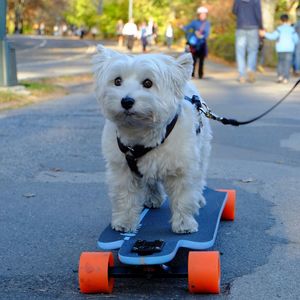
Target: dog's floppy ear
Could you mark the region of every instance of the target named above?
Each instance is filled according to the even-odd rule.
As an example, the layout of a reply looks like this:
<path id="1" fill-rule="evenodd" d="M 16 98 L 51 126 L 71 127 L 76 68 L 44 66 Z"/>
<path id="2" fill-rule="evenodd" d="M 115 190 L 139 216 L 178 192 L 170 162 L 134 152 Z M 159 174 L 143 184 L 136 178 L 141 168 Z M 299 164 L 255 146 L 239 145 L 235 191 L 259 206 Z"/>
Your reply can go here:
<path id="1" fill-rule="evenodd" d="M 177 63 L 178 63 L 185 80 L 190 80 L 192 74 L 193 68 L 193 59 L 191 53 L 187 53 L 180 55 L 177 59 Z"/>

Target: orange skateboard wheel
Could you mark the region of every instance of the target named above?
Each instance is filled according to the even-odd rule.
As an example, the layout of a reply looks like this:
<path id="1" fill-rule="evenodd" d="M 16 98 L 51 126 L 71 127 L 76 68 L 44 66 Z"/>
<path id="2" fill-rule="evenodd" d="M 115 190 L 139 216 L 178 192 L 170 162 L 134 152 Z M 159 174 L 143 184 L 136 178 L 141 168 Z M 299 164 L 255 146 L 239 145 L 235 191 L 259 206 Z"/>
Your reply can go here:
<path id="1" fill-rule="evenodd" d="M 217 191 L 226 192 L 227 194 L 227 200 L 224 208 L 222 214 L 221 219 L 224 220 L 233 221 L 235 217 L 235 209 L 236 195 L 236 191 L 234 190 L 226 190 L 221 189 Z"/>
<path id="2" fill-rule="evenodd" d="M 79 264 L 79 270 L 78 275 L 80 291 L 83 293 L 111 293 L 114 285 L 114 279 L 109 277 L 109 267 L 112 267 L 114 264 L 114 260 L 112 252 L 83 252 L 80 257 Z"/>
<path id="3" fill-rule="evenodd" d="M 220 294 L 220 279 L 221 275 L 220 264 L 220 256 L 218 251 L 196 251 L 194 252 L 189 252 L 188 263 L 188 288 L 191 293 L 207 293 Z"/>

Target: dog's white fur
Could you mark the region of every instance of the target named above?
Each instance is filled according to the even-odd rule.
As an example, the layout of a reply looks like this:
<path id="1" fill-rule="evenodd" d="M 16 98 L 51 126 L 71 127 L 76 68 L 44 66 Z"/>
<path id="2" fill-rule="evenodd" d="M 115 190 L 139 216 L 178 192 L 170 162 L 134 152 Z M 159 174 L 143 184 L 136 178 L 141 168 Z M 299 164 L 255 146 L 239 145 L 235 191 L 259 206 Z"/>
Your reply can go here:
<path id="1" fill-rule="evenodd" d="M 93 61 L 96 83 L 96 95 L 100 103 L 101 109 L 106 120 L 102 137 L 102 146 L 107 165 L 107 179 L 112 206 L 112 228 L 118 231 L 134 231 L 139 223 L 139 216 L 144 206 L 158 208 L 163 202 L 166 192 L 169 197 L 172 216 L 171 220 L 172 230 L 177 233 L 186 233 L 198 231 L 198 225 L 194 217 L 198 212 L 199 208 L 206 204 L 202 192 L 205 184 L 206 174 L 210 150 L 211 130 L 207 119 L 199 115 L 192 104 L 184 99 L 184 95 L 191 96 L 195 94 L 200 96 L 195 87 L 188 83 L 192 70 L 192 58 L 190 54 L 185 54 L 176 59 L 162 54 L 147 54 L 136 56 L 121 54 L 98 45 Z M 137 166 L 143 177 L 139 178 L 129 168 L 125 159 L 125 155 L 120 151 L 117 142 L 117 135 L 124 145 L 132 146 L 138 144 L 148 147 L 158 146 L 139 159 Z M 163 144 L 160 143 L 165 135 L 166 127 L 174 117 L 178 112 L 178 119 L 174 128 Z M 121 105 L 121 99 L 127 96 L 133 98 L 135 102 L 129 113 Z M 145 79 L 150 79 L 153 83 L 152 88 L 146 88 L 141 84 Z M 113 81 L 118 77 L 122 77 L 122 86 L 116 86 Z M 196 130 L 200 120 L 203 125 L 200 134 L 196 135 Z"/>

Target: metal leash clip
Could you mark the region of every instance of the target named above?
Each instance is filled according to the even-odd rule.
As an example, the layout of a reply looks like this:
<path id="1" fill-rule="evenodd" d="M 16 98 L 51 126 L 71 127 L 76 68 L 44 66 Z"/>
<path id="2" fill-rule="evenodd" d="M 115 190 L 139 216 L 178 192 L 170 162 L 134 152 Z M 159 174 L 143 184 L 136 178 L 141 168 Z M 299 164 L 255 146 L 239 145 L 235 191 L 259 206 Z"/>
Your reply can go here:
<path id="1" fill-rule="evenodd" d="M 213 113 L 212 112 L 205 102 L 203 101 L 201 101 L 201 106 L 200 110 L 207 118 L 218 121 L 222 122 L 223 118 Z"/>

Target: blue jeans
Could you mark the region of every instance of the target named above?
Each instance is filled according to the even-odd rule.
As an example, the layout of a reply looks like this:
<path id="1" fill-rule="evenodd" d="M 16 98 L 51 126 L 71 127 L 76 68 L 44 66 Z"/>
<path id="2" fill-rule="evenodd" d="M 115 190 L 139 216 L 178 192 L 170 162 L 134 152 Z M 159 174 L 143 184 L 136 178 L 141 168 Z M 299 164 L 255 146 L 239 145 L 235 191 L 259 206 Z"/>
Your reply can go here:
<path id="1" fill-rule="evenodd" d="M 299 73 L 300 71 L 300 42 L 298 42 L 297 46 L 296 44 L 295 53 L 295 71 Z"/>
<path id="2" fill-rule="evenodd" d="M 246 30 L 242 29 L 238 29 L 236 32 L 236 41 L 235 45 L 236 49 L 236 58 L 238 69 L 239 74 L 243 77 L 246 75 L 246 71 L 256 71 L 257 58 L 259 43 L 259 37 L 257 29 Z M 247 65 L 246 62 L 246 53 L 247 55 Z"/>
<path id="3" fill-rule="evenodd" d="M 278 64 L 277 68 L 278 76 L 282 77 L 286 79 L 289 79 L 290 75 L 290 70 L 292 65 L 293 53 L 291 52 L 278 52 Z"/>

